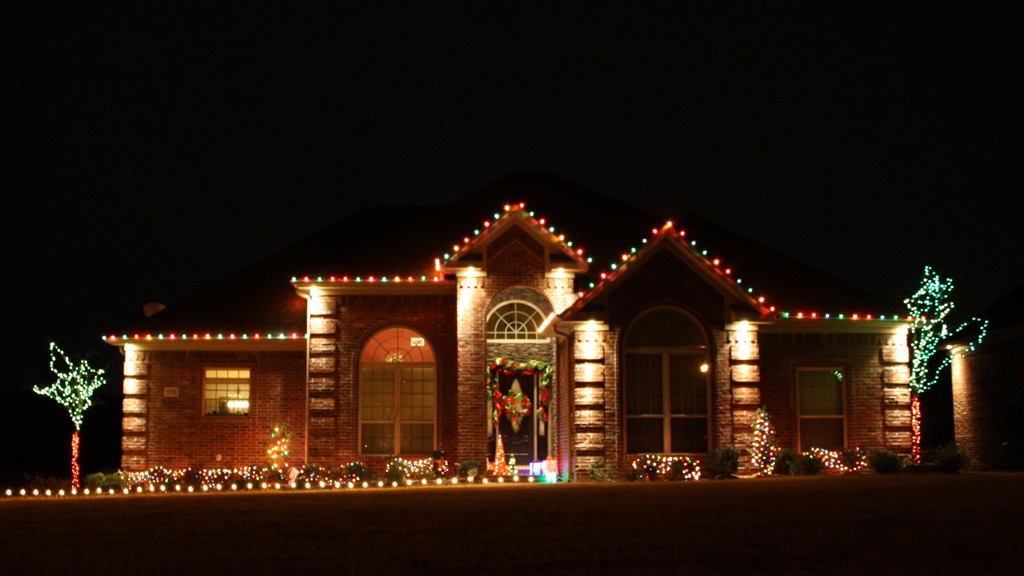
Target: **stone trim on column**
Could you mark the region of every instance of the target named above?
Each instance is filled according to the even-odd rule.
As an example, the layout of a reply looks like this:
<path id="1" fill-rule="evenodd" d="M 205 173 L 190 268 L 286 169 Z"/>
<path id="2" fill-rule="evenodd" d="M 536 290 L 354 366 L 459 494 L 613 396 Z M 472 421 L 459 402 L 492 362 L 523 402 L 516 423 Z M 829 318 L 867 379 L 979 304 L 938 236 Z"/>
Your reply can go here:
<path id="1" fill-rule="evenodd" d="M 912 447 L 912 426 L 910 380 L 910 350 L 905 333 L 891 335 L 890 340 L 881 348 L 882 382 L 883 404 L 882 408 L 883 438 L 885 448 L 899 452 L 909 452 Z"/>
<path id="2" fill-rule="evenodd" d="M 307 304 L 309 337 L 306 391 L 307 397 L 307 457 L 315 462 L 329 459 L 337 450 L 337 404 L 336 391 L 340 326 L 337 297 L 318 295 L 310 298 Z"/>
<path id="3" fill-rule="evenodd" d="M 608 402 L 614 403 L 614 399 L 609 399 L 606 390 L 607 327 L 600 324 L 579 326 L 573 334 L 573 354 L 574 408 L 572 438 L 572 449 L 575 453 L 574 461 L 576 468 L 573 472 L 578 477 L 589 477 L 591 465 L 601 462 L 614 463 L 609 458 L 609 433 Z"/>
<path id="4" fill-rule="evenodd" d="M 753 442 L 753 430 L 751 425 L 756 417 L 756 413 L 762 402 L 762 388 L 760 366 L 760 352 L 756 328 L 746 323 L 739 323 L 728 330 L 727 334 L 729 350 L 729 378 L 730 406 L 732 421 L 731 445 L 741 450 L 740 466 L 742 470 L 748 470 L 751 466 L 749 451 L 744 449 L 750 447 Z M 719 447 L 725 447 L 723 443 L 719 441 Z"/>
<path id="5" fill-rule="evenodd" d="M 125 351 L 123 388 L 122 445 L 121 468 L 127 471 L 141 471 L 150 467 L 147 449 L 148 441 L 148 401 L 150 392 L 157 393 L 149 383 L 149 364 L 144 351 L 128 348 Z"/>

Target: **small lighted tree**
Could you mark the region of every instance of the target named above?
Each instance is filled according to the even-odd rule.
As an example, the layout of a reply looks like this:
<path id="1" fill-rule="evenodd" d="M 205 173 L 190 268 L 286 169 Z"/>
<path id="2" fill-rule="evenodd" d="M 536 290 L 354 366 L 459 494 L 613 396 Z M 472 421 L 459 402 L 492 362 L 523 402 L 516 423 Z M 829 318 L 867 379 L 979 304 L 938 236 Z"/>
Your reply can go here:
<path id="1" fill-rule="evenodd" d="M 912 441 L 912 455 L 915 463 L 920 463 L 921 421 L 920 395 L 930 389 L 936 384 L 943 369 L 950 365 L 953 359 L 974 350 L 983 340 L 989 321 L 974 317 L 952 330 L 946 325 L 946 318 L 956 306 L 950 297 L 953 290 L 952 278 L 943 278 L 929 266 L 925 266 L 921 286 L 912 296 L 904 300 L 911 320 L 908 337 L 911 354 L 911 369 L 909 386 L 911 391 Z M 939 354 L 940 346 L 977 325 L 976 337 L 958 348 L 958 352 Z"/>
<path id="2" fill-rule="evenodd" d="M 106 383 L 103 369 L 93 369 L 84 359 L 77 363 L 71 359 L 52 341 L 49 345 L 50 351 L 50 369 L 56 377 L 55 382 L 47 387 L 33 386 L 33 392 L 52 398 L 68 410 L 74 427 L 71 444 L 71 486 L 73 491 L 78 491 L 80 471 L 78 461 L 80 439 L 79 435 L 85 411 L 92 405 L 91 397 L 94 391 Z"/>
<path id="3" fill-rule="evenodd" d="M 286 423 L 276 423 L 273 428 L 267 448 L 267 454 L 270 466 L 270 470 L 279 472 L 284 470 L 288 467 L 287 459 L 290 454 L 290 445 L 292 434 L 288 431 Z"/>
<path id="4" fill-rule="evenodd" d="M 778 448 L 776 433 L 770 419 L 770 415 L 764 405 L 757 409 L 755 421 L 751 425 L 754 431 L 753 443 L 751 448 L 752 462 L 757 474 L 761 476 L 771 475 L 775 467 Z"/>

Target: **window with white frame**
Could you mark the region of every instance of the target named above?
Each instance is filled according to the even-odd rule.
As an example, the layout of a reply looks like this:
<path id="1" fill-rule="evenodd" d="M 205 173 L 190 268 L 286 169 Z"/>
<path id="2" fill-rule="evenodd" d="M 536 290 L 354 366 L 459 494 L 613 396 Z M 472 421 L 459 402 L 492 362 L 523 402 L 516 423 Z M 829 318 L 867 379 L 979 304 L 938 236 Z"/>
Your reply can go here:
<path id="1" fill-rule="evenodd" d="M 209 415 L 248 416 L 250 407 L 250 393 L 251 381 L 250 368 L 207 368 L 204 372 L 203 390 L 204 404 L 204 414 Z"/>
<path id="2" fill-rule="evenodd" d="M 831 450 L 842 450 L 845 446 L 845 410 L 843 376 L 842 370 L 822 368 L 824 369 L 801 369 L 797 371 L 799 414 L 800 451 L 805 452 L 812 448 Z"/>
<path id="3" fill-rule="evenodd" d="M 536 340 L 540 338 L 538 330 L 545 320 L 544 314 L 535 306 L 525 301 L 513 300 L 501 304 L 491 311 L 487 318 L 486 325 L 486 339 L 491 340 Z"/>

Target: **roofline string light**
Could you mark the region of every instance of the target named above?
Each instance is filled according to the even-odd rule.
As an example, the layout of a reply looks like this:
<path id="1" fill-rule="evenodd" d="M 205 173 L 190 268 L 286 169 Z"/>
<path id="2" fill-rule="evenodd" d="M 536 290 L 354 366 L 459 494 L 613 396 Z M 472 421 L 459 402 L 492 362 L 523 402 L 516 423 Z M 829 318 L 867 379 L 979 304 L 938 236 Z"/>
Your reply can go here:
<path id="1" fill-rule="evenodd" d="M 735 284 L 741 290 L 750 295 L 761 305 L 771 312 L 778 313 L 781 318 L 790 319 L 856 320 L 905 321 L 912 320 L 911 316 L 903 317 L 898 315 L 848 314 L 838 314 L 811 312 L 807 313 L 801 312 L 777 311 L 776 307 L 764 304 L 766 300 L 764 295 L 755 296 L 753 286 L 740 286 L 744 281 L 740 278 L 734 278 L 732 269 L 728 267 L 722 267 L 722 258 L 710 256 L 708 249 L 698 249 L 696 240 L 691 240 L 687 243 L 685 230 L 678 230 L 680 245 L 689 248 L 694 256 L 703 259 L 706 263 Z M 643 250 L 644 246 L 639 250 L 634 247 L 620 256 L 621 264 L 613 262 L 608 266 L 610 271 L 599 273 L 600 280 L 597 284 L 591 283 L 591 290 L 595 289 L 606 281 L 611 279 L 628 266 L 629 262 L 635 260 L 639 252 Z M 674 229 L 674 223 L 670 220 L 665 223 L 661 229 L 653 228 L 651 234 L 656 235 L 670 229 Z M 645 245 L 649 242 L 644 237 L 640 242 Z M 584 296 L 582 291 L 579 296 Z"/>
<path id="2" fill-rule="evenodd" d="M 209 341 L 260 340 L 295 340 L 308 338 L 306 334 L 292 332 L 287 334 L 283 333 L 276 334 L 270 333 L 265 334 L 255 333 L 251 335 L 245 333 L 238 335 L 234 333 L 225 334 L 219 333 L 215 335 L 210 333 L 201 334 L 195 333 L 191 335 L 184 333 L 180 334 L 172 333 L 166 335 L 161 333 L 156 335 L 149 334 L 117 335 L 103 336 L 103 340 L 110 342 L 125 341 Z"/>
<path id="3" fill-rule="evenodd" d="M 693 255 L 702 259 L 718 273 L 730 280 L 742 291 L 746 292 L 761 306 L 785 319 L 866 320 L 887 320 L 894 321 L 911 320 L 895 315 L 841 314 L 777 311 L 775 306 L 766 305 L 764 295 L 754 296 L 754 287 L 744 286 L 742 278 L 734 278 L 732 268 L 722 267 L 722 258 L 709 256 L 708 249 L 698 249 L 696 240 L 686 241 L 686 230 L 678 230 L 680 245 L 691 250 Z M 446 253 L 440 258 L 435 258 L 433 264 L 434 276 L 422 275 L 418 277 L 384 276 L 315 276 L 291 277 L 292 283 L 358 283 L 391 284 L 436 283 L 443 280 L 442 273 L 443 264 L 452 258 L 453 254 Z M 307 335 L 293 332 L 289 334 L 215 334 L 175 334 L 103 336 L 107 342 L 131 341 L 189 340 L 193 341 L 232 340 L 279 340 L 307 338 Z M 648 239 L 643 237 L 640 249 L 632 247 L 620 256 L 621 263 L 611 262 L 608 271 L 599 272 L 599 282 L 590 284 L 591 292 L 626 268 L 648 244 Z M 452 249 L 455 254 L 489 230 L 492 225 L 516 210 L 525 210 L 525 202 L 514 204 L 505 204 L 503 213 L 493 213 L 493 220 L 483 220 L 482 228 L 473 229 L 473 237 L 465 236 L 462 240 L 462 246 L 455 244 Z M 594 263 L 591 257 L 584 258 L 584 249 L 574 247 L 572 241 L 567 241 L 565 234 L 556 234 L 556 228 L 548 224 L 546 218 L 536 217 L 534 211 L 527 211 L 528 215 L 535 226 L 569 248 L 573 252 L 588 263 Z M 652 228 L 652 234 L 656 236 L 674 228 L 674 224 L 670 219 L 660 228 Z M 577 294 L 581 298 L 587 293 L 582 291 Z"/>

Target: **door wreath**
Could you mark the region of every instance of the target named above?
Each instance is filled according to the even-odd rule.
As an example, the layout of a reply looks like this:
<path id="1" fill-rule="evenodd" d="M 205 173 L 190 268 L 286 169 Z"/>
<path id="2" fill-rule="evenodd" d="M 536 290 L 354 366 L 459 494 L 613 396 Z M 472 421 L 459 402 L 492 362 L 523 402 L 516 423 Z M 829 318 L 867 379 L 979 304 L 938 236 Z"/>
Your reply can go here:
<path id="1" fill-rule="evenodd" d="M 544 434 L 543 425 L 548 421 L 548 408 L 553 370 L 549 364 L 535 360 L 524 362 L 515 362 L 500 357 L 488 363 L 487 372 L 487 392 L 492 404 L 492 423 L 496 425 L 503 413 L 511 423 L 514 431 L 518 432 L 522 419 L 529 416 L 533 407 L 527 395 L 523 393 L 517 380 L 513 381 L 512 389 L 506 394 L 502 394 L 498 385 L 499 376 L 530 376 L 539 375 L 538 394 L 536 413 L 540 426 L 540 434 Z"/>

